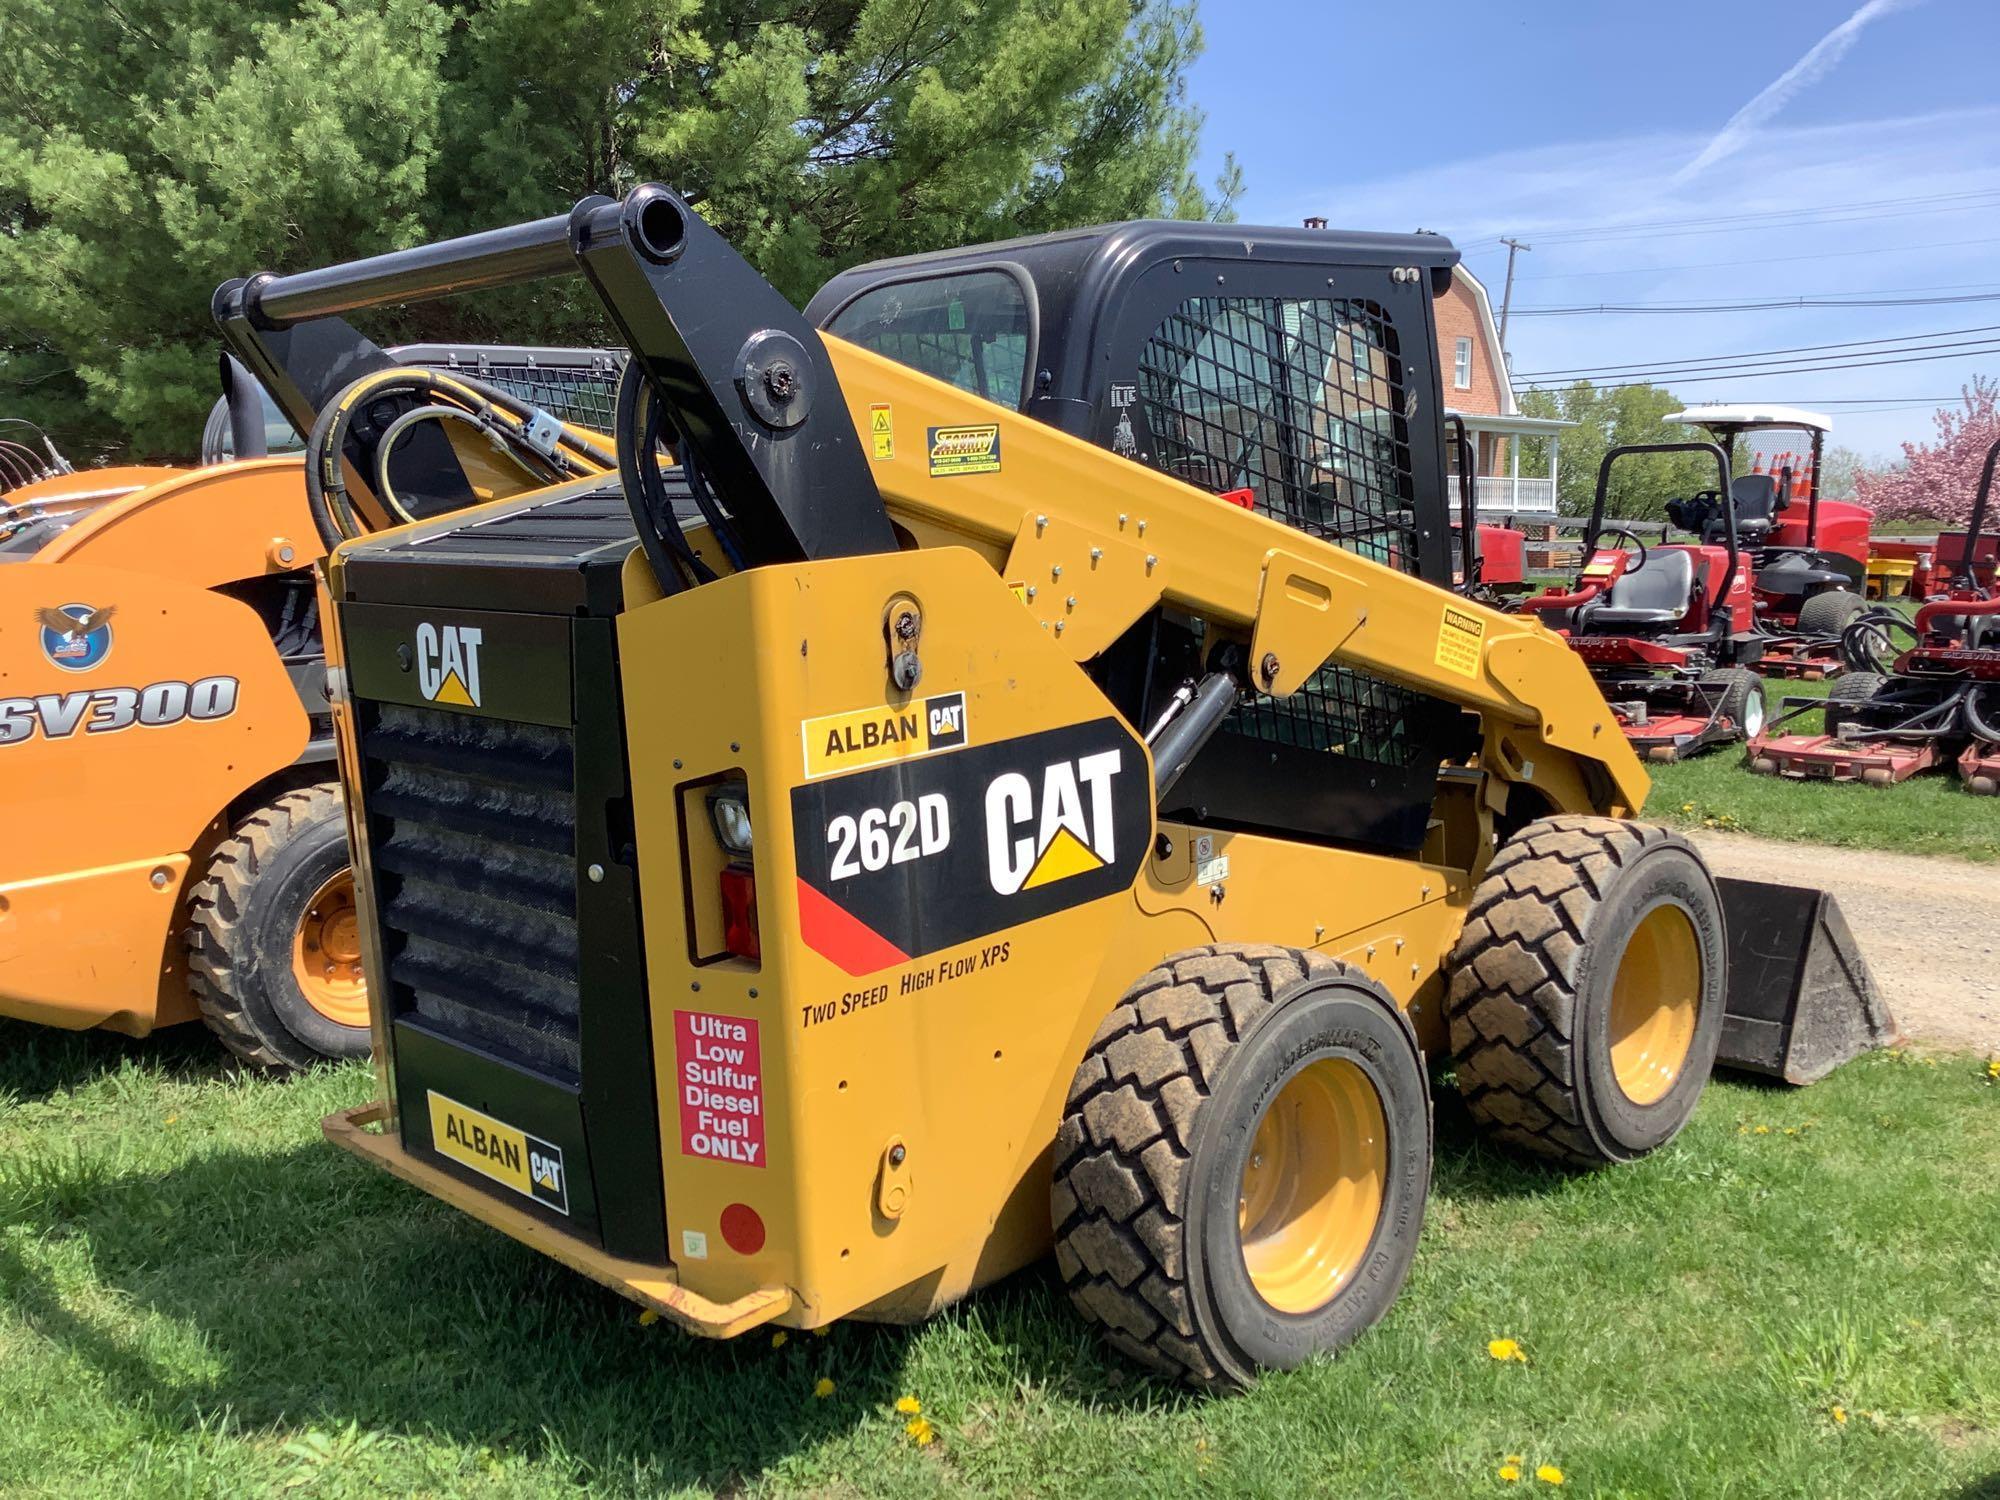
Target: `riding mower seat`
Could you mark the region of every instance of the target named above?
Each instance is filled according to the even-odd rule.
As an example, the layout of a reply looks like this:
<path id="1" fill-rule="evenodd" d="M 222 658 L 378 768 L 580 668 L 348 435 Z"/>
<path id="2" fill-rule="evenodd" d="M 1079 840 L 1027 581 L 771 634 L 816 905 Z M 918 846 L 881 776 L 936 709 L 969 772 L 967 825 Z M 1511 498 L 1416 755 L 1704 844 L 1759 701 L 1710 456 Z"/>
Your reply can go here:
<path id="1" fill-rule="evenodd" d="M 1776 522 L 1777 514 L 1790 506 L 1789 498 L 1780 495 L 1777 475 L 1749 474 L 1735 477 L 1731 482 L 1730 497 L 1735 512 L 1739 544 L 1746 549 L 1756 549 L 1765 545 Z M 1701 528 L 1704 544 L 1719 545 L 1724 539 L 1724 523 L 1718 510 Z"/>
<path id="2" fill-rule="evenodd" d="M 1635 571 L 1624 573 L 1613 581 L 1606 603 L 1587 609 L 1588 629 L 1676 626 L 1687 616 L 1695 584 L 1694 557 L 1689 551 L 1651 551 L 1643 565 Z"/>

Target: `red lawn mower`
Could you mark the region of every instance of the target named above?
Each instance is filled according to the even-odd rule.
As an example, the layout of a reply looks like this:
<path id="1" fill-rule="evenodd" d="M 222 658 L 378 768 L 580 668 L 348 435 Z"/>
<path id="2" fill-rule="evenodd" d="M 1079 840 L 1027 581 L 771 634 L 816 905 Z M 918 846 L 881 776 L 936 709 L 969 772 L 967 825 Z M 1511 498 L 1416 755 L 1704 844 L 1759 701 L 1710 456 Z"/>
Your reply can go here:
<path id="1" fill-rule="evenodd" d="M 1766 642 L 1756 626 L 1748 572 L 1741 554 L 1732 507 L 1719 508 L 1715 540 L 1695 545 L 1648 545 L 1636 533 L 1603 520 L 1609 481 L 1615 461 L 1647 454 L 1702 453 L 1717 464 L 1719 494 L 1728 493 L 1729 458 L 1715 443 L 1689 442 L 1613 447 L 1600 465 L 1581 574 L 1572 590 L 1529 597 L 1518 607 L 1542 615 L 1588 664 L 1624 732 L 1639 754 L 1656 761 L 1671 761 L 1760 733 L 1765 715 L 1764 687 L 1753 668 Z M 1617 535 L 1627 546 L 1615 549 L 1599 546 L 1604 536 Z"/>
<path id="2" fill-rule="evenodd" d="M 1778 735 L 1782 724 L 1821 705 L 1812 699 L 1786 700 L 1786 712 L 1750 743 L 1752 769 L 1796 779 L 1853 780 L 1892 785 L 1930 767 L 1954 761 L 1967 790 L 1988 796 L 2000 791 L 2000 598 L 1993 597 L 1994 570 L 1978 561 L 1988 550 L 1984 528 L 2000 445 L 1997 440 L 1986 455 L 1960 564 L 1940 564 L 1933 580 L 1947 591 L 1923 604 L 1909 624 L 1892 611 L 1873 611 L 1852 621 L 1843 634 L 1842 649 L 1850 670 L 1825 700 L 1825 731 L 1819 735 Z"/>
<path id="3" fill-rule="evenodd" d="M 1738 438 L 1748 433 L 1797 432 L 1807 451 L 1775 453 L 1750 473 L 1733 477 L 1724 488 L 1668 503 L 1672 523 L 1712 543 L 1720 539 L 1722 511 L 1732 509 L 1751 584 L 1757 629 L 1767 638 L 1755 668 L 1764 675 L 1815 679 L 1838 675 L 1844 668 L 1838 644 L 1847 625 L 1864 611 L 1871 513 L 1855 503 L 1821 499 L 1820 486 L 1823 451 L 1831 420 L 1820 414 L 1791 407 L 1714 404 L 1674 413 L 1667 420 L 1704 430 L 1722 448 L 1733 474 Z"/>

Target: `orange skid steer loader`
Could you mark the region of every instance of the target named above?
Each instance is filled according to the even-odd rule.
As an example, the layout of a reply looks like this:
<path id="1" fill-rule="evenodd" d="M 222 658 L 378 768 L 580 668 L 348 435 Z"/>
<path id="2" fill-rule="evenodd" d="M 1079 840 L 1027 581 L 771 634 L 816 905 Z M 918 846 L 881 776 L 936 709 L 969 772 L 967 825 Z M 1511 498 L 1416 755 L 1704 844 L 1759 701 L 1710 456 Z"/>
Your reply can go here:
<path id="1" fill-rule="evenodd" d="M 367 1003 L 332 741 L 312 565 L 326 550 L 309 514 L 301 456 L 268 454 L 289 428 L 232 360 L 223 361 L 226 394 L 209 420 L 200 468 L 140 466 L 46 474 L 0 496 L 0 1015 L 68 1029 L 100 1027 L 137 1036 L 200 1016 L 244 1062 L 275 1069 L 368 1050 Z M 356 337 L 287 349 L 303 409 L 315 408 L 360 373 L 402 362 L 460 371 L 575 419 L 607 425 L 615 360 L 589 351 L 423 346 L 388 355 Z M 492 497 L 478 462 L 459 466 L 437 445 L 408 451 L 441 505 Z"/>

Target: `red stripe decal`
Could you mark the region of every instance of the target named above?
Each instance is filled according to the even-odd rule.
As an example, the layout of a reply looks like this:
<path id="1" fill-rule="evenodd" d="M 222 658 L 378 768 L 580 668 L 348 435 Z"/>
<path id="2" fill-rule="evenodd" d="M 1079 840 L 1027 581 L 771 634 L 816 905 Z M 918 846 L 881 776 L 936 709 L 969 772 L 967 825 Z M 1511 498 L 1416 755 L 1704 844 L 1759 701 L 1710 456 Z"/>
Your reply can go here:
<path id="1" fill-rule="evenodd" d="M 796 879 L 801 931 L 805 943 L 853 976 L 860 977 L 888 967 L 908 962 L 911 957 L 802 879 Z"/>

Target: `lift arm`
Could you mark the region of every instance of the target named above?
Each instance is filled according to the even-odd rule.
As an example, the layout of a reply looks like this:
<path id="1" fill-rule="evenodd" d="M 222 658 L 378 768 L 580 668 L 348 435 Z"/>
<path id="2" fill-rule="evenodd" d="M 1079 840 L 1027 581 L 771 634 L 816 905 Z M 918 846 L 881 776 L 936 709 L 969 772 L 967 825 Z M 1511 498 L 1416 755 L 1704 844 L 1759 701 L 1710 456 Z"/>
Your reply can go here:
<path id="1" fill-rule="evenodd" d="M 1480 714 L 1486 735 L 1483 765 L 1499 782 L 1534 783 L 1559 810 L 1631 813 L 1642 804 L 1648 781 L 1580 660 L 1540 621 L 1493 611 L 1259 515 L 816 330 L 675 193 L 651 184 L 618 201 L 586 198 L 570 215 L 295 276 L 229 283 L 216 297 L 220 320 L 238 337 L 310 328 L 313 318 L 552 274 L 563 267 L 562 242 L 620 327 L 691 456 L 740 525 L 749 563 L 871 553 L 895 546 L 891 517 L 933 543 L 958 540 L 992 558 L 1028 608 L 1078 663 L 1094 659 L 1146 612 L 1162 604 L 1201 617 L 1220 633 L 1247 636 L 1252 687 L 1277 697 L 1293 694 L 1326 663 L 1350 666 Z M 871 442 L 885 420 L 889 442 Z"/>

